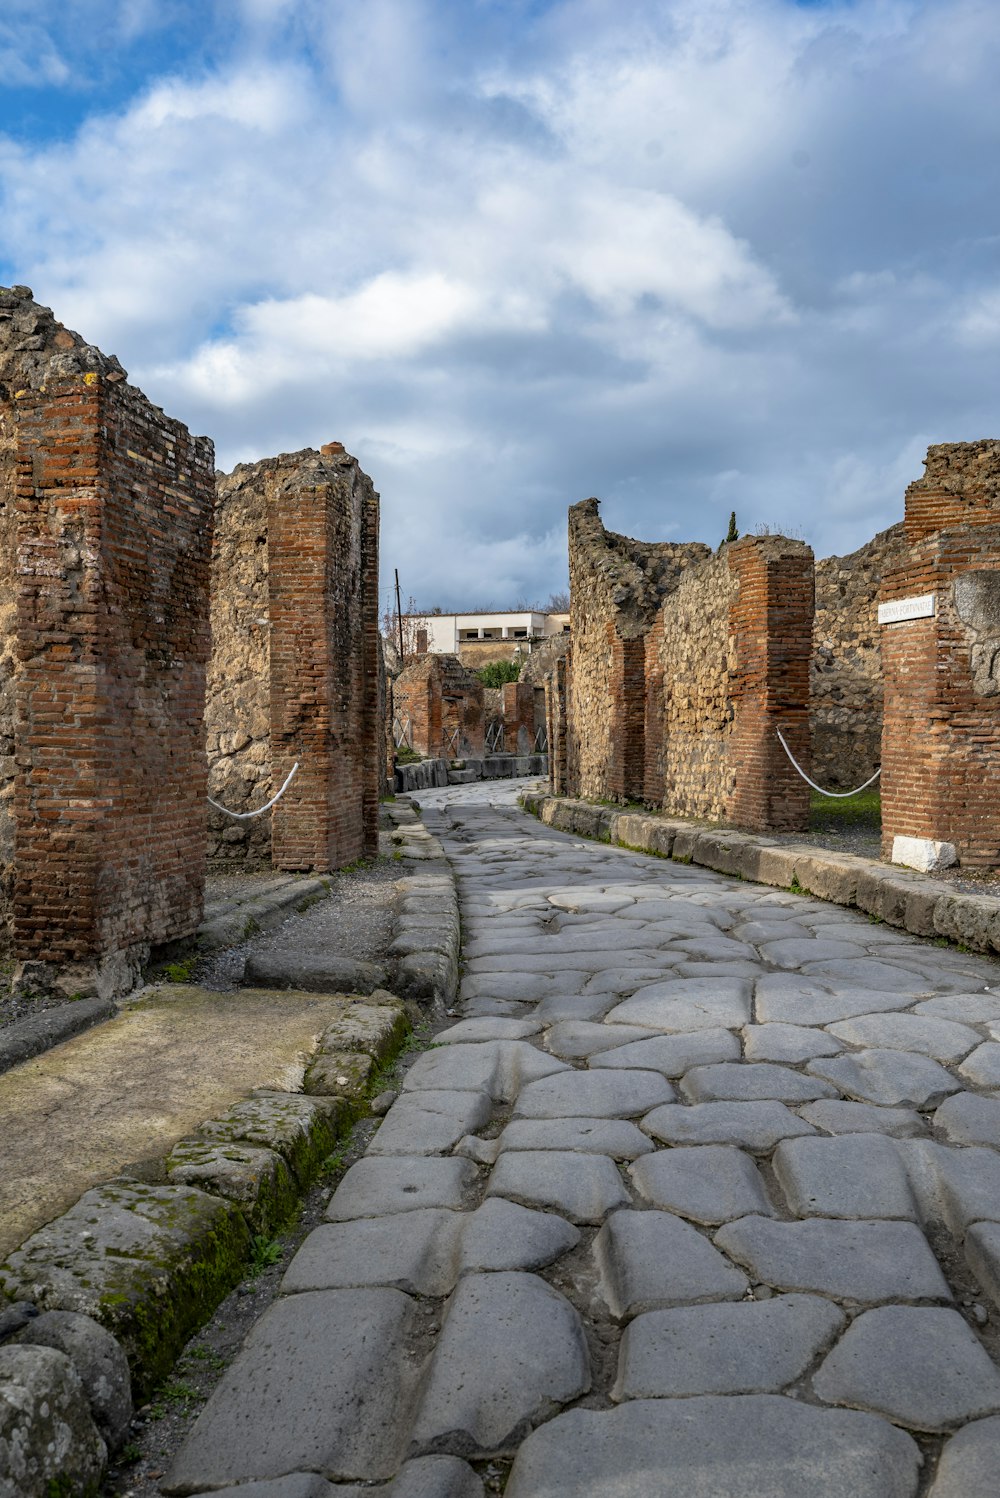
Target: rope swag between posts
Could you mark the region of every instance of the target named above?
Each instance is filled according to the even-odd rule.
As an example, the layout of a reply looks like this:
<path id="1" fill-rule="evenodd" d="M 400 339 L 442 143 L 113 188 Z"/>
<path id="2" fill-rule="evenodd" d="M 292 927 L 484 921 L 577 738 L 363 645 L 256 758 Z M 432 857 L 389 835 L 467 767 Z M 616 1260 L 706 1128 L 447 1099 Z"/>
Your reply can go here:
<path id="1" fill-rule="evenodd" d="M 777 736 L 791 764 L 806 783 L 820 794 L 826 797 L 844 799 L 858 794 L 872 784 L 881 775 L 881 767 L 862 785 L 848 792 L 837 792 L 822 788 L 805 773 L 792 754 L 779 727 Z"/>
<path id="2" fill-rule="evenodd" d="M 213 808 L 234 819 L 251 819 L 261 815 L 275 805 L 287 789 L 299 768 L 299 762 L 296 761 L 282 786 L 276 794 L 263 806 L 254 811 L 243 813 L 235 813 L 222 806 L 210 797 L 205 798 Z"/>

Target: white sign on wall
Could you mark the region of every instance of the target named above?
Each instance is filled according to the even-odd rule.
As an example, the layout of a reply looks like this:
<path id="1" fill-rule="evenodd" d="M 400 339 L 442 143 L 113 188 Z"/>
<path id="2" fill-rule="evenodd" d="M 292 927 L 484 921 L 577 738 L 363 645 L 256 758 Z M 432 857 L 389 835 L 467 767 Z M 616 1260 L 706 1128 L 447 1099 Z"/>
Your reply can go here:
<path id="1" fill-rule="evenodd" d="M 878 605 L 878 621 L 879 625 L 901 622 L 934 616 L 936 611 L 936 595 L 931 593 L 914 597 L 895 600 Z"/>

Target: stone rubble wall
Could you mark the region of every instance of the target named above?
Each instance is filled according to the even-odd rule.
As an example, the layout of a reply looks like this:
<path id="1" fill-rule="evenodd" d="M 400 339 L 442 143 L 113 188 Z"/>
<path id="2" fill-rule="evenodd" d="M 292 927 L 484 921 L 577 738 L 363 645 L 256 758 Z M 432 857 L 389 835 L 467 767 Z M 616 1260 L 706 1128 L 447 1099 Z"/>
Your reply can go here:
<path id="1" fill-rule="evenodd" d="M 569 508 L 569 555 L 573 668 L 567 681 L 567 716 L 573 727 L 567 750 L 567 769 L 573 793 L 596 798 L 626 799 L 635 794 L 638 769 L 635 757 L 637 696 L 642 697 L 635 674 L 635 658 L 642 654 L 642 641 L 653 624 L 663 598 L 675 587 L 686 569 L 711 555 L 706 545 L 644 544 L 605 530 L 599 515 L 599 501 L 591 498 Z"/>
<path id="2" fill-rule="evenodd" d="M 121 993 L 133 986 L 150 945 L 187 936 L 198 928 L 203 902 L 205 764 L 203 726 L 213 486 L 213 445 L 167 417 L 126 381 L 124 371 L 57 324 L 22 288 L 0 294 L 3 377 L 5 558 L 0 570 L 15 578 L 17 665 L 4 687 L 5 715 L 14 699 L 14 791 L 4 802 L 6 824 L 0 843 L 9 848 L 12 807 L 14 947 L 24 982 L 40 987 L 66 977 L 77 992 Z M 12 452 L 16 452 L 16 492 L 10 490 Z"/>
<path id="3" fill-rule="evenodd" d="M 648 546 L 604 531 L 594 499 L 570 509 L 570 566 L 573 644 L 563 707 L 559 680 L 550 674 L 548 685 L 549 732 L 557 743 L 549 764 L 554 787 L 564 781 L 569 794 L 620 802 L 639 801 L 686 815 L 731 821 L 755 829 L 795 829 L 806 824 L 809 794 L 786 760 L 774 730 L 780 723 L 799 758 L 808 759 L 808 676 L 813 614 L 813 556 L 805 544 L 779 537 L 748 537 L 712 553 L 703 545 Z M 565 756 L 557 741 L 566 735 Z"/>
<path id="4" fill-rule="evenodd" d="M 814 632 L 810 680 L 810 716 L 813 776 L 820 785 L 844 791 L 861 785 L 875 773 L 881 761 L 883 686 L 880 632 L 877 620 L 878 594 L 885 575 L 900 564 L 907 547 L 902 524 L 897 524 L 849 555 L 828 557 L 816 563 Z"/>

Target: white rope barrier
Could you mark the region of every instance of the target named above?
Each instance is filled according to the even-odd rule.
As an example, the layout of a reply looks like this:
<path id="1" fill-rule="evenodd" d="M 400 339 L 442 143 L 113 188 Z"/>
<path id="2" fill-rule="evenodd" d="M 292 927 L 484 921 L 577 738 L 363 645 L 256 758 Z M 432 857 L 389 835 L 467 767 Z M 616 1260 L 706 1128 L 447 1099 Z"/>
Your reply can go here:
<path id="1" fill-rule="evenodd" d="M 823 796 L 840 799 L 847 798 L 858 794 L 872 784 L 881 775 L 881 767 L 876 771 L 874 775 L 862 785 L 848 792 L 838 792 L 827 790 L 821 787 L 804 772 L 792 754 L 779 727 L 776 733 L 786 754 L 792 765 L 807 784 Z"/>
<path id="2" fill-rule="evenodd" d="M 287 789 L 299 768 L 299 762 L 295 762 L 288 776 L 278 792 L 263 806 L 254 811 L 243 813 L 234 813 L 208 797 L 209 804 L 215 809 L 234 819 L 249 819 L 257 817 L 273 807 Z"/>

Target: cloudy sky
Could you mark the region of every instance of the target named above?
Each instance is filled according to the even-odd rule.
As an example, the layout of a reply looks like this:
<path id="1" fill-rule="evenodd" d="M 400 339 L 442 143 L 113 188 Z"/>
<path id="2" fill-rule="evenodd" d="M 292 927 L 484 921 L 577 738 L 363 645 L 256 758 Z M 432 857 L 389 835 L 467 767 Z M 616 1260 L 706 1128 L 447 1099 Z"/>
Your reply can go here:
<path id="1" fill-rule="evenodd" d="M 219 467 L 337 438 L 358 456 L 383 496 L 383 565 L 423 607 L 509 606 L 564 586 L 566 505 L 596 493 L 608 526 L 646 539 L 719 540 L 734 507 L 742 530 L 765 524 L 804 537 L 822 554 L 850 550 L 896 519 L 928 443 L 1000 436 L 1000 10 L 992 0 L 287 0 L 4 0 L 0 18 L 0 281 L 28 283 L 63 321 L 120 358 L 151 399 L 216 441 Z"/>

